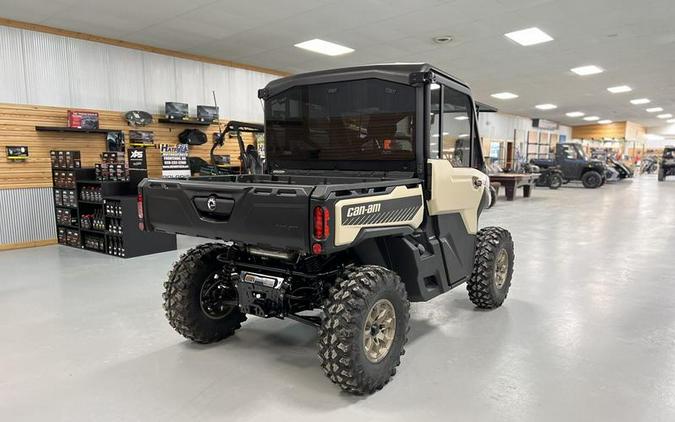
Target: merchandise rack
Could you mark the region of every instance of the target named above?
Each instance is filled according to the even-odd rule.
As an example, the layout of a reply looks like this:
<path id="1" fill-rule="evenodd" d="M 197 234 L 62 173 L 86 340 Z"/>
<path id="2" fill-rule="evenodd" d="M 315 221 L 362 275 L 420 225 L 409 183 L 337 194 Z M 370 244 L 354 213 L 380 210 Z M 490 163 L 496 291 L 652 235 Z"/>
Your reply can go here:
<path id="1" fill-rule="evenodd" d="M 177 249 L 176 235 L 161 233 L 140 231 L 138 227 L 137 212 L 137 183 L 148 175 L 146 171 L 130 170 L 129 181 L 109 181 L 95 180 L 95 168 L 52 168 L 52 176 L 54 184 L 55 216 L 59 244 L 85 250 L 107 254 L 124 258 L 128 258 Z M 85 200 L 81 198 L 82 190 L 91 186 L 100 192 L 100 200 Z M 109 204 L 119 205 L 119 213 L 109 216 L 105 208 Z M 90 219 L 92 227 L 83 227 L 83 215 L 95 215 L 99 217 Z M 59 214 L 69 220 L 70 224 L 58 220 Z M 68 199 L 67 205 L 63 203 L 64 191 Z M 57 175 L 62 183 L 66 179 L 68 184 L 61 183 L 57 184 Z M 97 226 L 93 228 L 94 220 Z M 72 205 L 71 200 L 76 201 Z"/>

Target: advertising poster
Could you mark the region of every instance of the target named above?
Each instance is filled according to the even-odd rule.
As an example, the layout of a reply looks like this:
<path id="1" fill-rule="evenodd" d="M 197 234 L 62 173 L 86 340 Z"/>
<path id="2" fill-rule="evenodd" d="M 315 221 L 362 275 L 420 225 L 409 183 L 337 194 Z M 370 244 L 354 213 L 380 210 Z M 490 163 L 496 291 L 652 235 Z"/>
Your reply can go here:
<path id="1" fill-rule="evenodd" d="M 159 144 L 162 166 L 162 177 L 171 178 L 190 177 L 191 175 L 188 159 L 188 144 Z"/>

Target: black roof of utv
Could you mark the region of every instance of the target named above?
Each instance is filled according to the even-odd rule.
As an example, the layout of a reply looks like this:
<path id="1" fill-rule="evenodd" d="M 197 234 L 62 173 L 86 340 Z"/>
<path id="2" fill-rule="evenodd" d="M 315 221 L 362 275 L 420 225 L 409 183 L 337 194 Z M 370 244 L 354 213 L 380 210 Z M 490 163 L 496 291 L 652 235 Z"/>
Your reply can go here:
<path id="1" fill-rule="evenodd" d="M 308 85 L 360 79 L 379 79 L 411 85 L 423 82 L 422 76 L 431 71 L 455 82 L 468 89 L 468 85 L 457 78 L 427 63 L 392 63 L 390 64 L 376 64 L 318 71 L 299 74 L 278 79 L 271 82 L 263 89 L 259 90 L 258 97 L 264 99 L 298 85 Z"/>

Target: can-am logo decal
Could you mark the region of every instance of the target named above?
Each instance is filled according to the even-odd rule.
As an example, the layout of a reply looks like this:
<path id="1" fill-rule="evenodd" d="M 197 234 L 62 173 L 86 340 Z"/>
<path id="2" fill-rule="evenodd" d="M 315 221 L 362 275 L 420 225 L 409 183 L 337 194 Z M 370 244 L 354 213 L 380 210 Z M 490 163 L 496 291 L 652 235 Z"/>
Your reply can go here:
<path id="1" fill-rule="evenodd" d="M 359 216 L 365 214 L 371 214 L 380 211 L 381 207 L 381 203 L 377 203 L 373 204 L 351 207 L 347 208 L 347 217 L 352 217 Z"/>
<path id="2" fill-rule="evenodd" d="M 207 201 L 207 206 L 210 211 L 215 211 L 217 207 L 216 197 L 209 197 Z"/>
<path id="3" fill-rule="evenodd" d="M 343 226 L 366 225 L 373 225 L 396 222 L 405 222 L 409 221 L 415 216 L 422 206 L 422 197 L 419 195 L 401 198 L 384 200 L 380 200 L 376 202 L 347 206 L 343 207 L 341 213 L 341 223 Z"/>

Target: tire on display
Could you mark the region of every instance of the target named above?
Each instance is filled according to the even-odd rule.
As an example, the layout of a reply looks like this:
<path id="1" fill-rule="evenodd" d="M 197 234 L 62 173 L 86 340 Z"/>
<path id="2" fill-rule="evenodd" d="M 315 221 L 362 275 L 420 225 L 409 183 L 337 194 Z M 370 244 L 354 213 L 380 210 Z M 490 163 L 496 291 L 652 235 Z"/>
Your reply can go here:
<path id="1" fill-rule="evenodd" d="M 246 315 L 242 313 L 236 303 L 237 299 L 236 290 L 228 278 L 222 272 L 223 264 L 217 260 L 218 255 L 228 252 L 228 246 L 218 243 L 211 243 L 198 246 L 188 251 L 180 257 L 169 274 L 168 280 L 164 284 L 165 291 L 163 295 L 165 314 L 171 326 L 187 339 L 204 344 L 216 342 L 232 335 L 246 319 Z"/>
<path id="2" fill-rule="evenodd" d="M 592 189 L 600 187 L 603 183 L 603 179 L 601 174 L 594 170 L 590 170 L 583 174 L 581 180 L 584 187 Z"/>
<path id="3" fill-rule="evenodd" d="M 563 185 L 563 180 L 561 176 L 557 174 L 554 174 L 549 177 L 549 188 L 554 190 L 559 188 Z"/>
<path id="4" fill-rule="evenodd" d="M 492 309 L 501 306 L 507 296 L 511 283 L 514 259 L 514 245 L 509 231 L 499 227 L 487 227 L 480 230 L 477 235 L 477 242 L 472 273 L 467 285 L 469 297 L 473 304 L 482 309 Z"/>
<path id="5" fill-rule="evenodd" d="M 331 287 L 324 305 L 324 316 L 319 333 L 319 356 L 322 367 L 328 378 L 346 392 L 359 395 L 372 393 L 382 388 L 394 375 L 404 351 L 409 325 L 409 303 L 405 288 L 397 274 L 380 266 L 368 265 L 350 269 Z"/>

